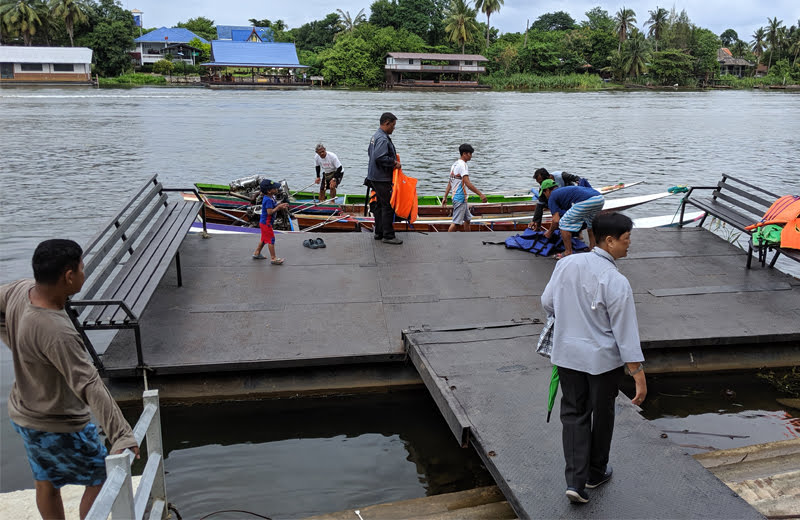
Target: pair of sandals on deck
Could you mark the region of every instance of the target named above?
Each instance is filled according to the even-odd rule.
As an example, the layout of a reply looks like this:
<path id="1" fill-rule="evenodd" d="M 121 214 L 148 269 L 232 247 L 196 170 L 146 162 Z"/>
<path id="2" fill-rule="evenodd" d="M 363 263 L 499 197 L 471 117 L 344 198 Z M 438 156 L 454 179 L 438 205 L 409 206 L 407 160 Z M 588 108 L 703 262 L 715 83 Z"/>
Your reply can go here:
<path id="1" fill-rule="evenodd" d="M 322 238 L 313 238 L 304 240 L 303 246 L 313 249 L 324 248 L 327 247 Z"/>

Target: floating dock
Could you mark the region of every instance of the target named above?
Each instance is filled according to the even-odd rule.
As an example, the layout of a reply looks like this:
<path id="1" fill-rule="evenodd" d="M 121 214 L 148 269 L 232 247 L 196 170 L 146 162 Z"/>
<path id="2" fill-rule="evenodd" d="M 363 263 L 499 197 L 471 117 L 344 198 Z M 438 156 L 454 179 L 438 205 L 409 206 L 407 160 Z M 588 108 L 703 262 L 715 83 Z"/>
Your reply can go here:
<path id="1" fill-rule="evenodd" d="M 174 269 L 169 269 L 141 319 L 143 358 L 151 375 L 218 373 L 228 371 L 344 366 L 400 361 L 407 357 L 401 331 L 411 328 L 471 327 L 500 322 L 529 322 L 545 318 L 539 299 L 556 261 L 498 245 L 483 245 L 482 241 L 502 241 L 511 233 L 400 233 L 405 242 L 401 247 L 375 241 L 369 233 L 324 234 L 328 247 L 314 250 L 301 246 L 309 233 L 278 235 L 276 247 L 287 263 L 279 267 L 250 257 L 257 237 L 220 234 L 207 239 L 191 233 L 180 248 L 184 285 L 178 288 Z M 800 281 L 777 270 L 758 267 L 745 269 L 746 253 L 704 229 L 634 229 L 629 257 L 619 261 L 619 270 L 629 278 L 635 295 L 642 344 L 650 373 L 742 369 L 800 365 Z M 106 377 L 139 376 L 132 331 L 120 331 L 102 356 Z"/>
<path id="2" fill-rule="evenodd" d="M 356 389 L 362 376 L 376 384 L 412 385 L 416 375 L 426 385 L 460 445 L 476 448 L 506 499 L 493 507 L 510 508 L 518 518 L 761 518 L 760 514 L 683 450 L 649 424 L 622 395 L 617 403 L 617 423 L 611 457 L 615 475 L 610 483 L 591 492 L 592 502 L 579 508 L 566 501 L 558 413 L 545 423 L 550 363 L 533 352 L 544 315 L 539 298 L 557 262 L 482 241 L 502 241 L 509 233 L 402 233 L 403 246 L 382 244 L 366 233 L 325 234 L 326 248 L 313 250 L 301 246 L 308 234 L 278 235 L 276 247 L 287 263 L 277 266 L 250 258 L 257 239 L 251 236 L 222 235 L 207 239 L 190 234 L 180 248 L 184 286 L 177 287 L 174 269 L 164 278 L 141 320 L 144 360 L 152 384 L 182 387 L 180 398 L 165 391 L 164 399 L 226 399 L 291 393 L 303 386 Z M 636 301 L 641 338 L 649 372 L 710 371 L 800 365 L 800 280 L 768 268 L 745 269 L 746 253 L 704 229 L 634 229 L 630 257 L 619 261 L 619 270 L 630 279 Z M 139 375 L 132 332 L 119 332 L 101 358 L 114 390 L 121 378 Z M 221 374 L 229 374 L 230 384 L 219 383 Z M 417 372 L 409 375 L 408 358 Z"/>

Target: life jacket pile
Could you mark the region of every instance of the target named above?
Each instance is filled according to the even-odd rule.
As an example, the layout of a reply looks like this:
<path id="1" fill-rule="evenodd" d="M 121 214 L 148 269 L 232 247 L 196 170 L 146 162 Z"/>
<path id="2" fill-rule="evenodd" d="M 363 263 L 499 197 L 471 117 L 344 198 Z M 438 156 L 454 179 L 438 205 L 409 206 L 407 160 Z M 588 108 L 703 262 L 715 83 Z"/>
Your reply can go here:
<path id="1" fill-rule="evenodd" d="M 755 230 L 752 235 L 754 245 L 779 245 L 783 248 L 800 249 L 800 196 L 792 195 L 786 195 L 776 200 L 766 212 L 760 222 L 746 227 L 748 231 Z"/>
<path id="2" fill-rule="evenodd" d="M 521 234 L 509 237 L 505 241 L 505 247 L 509 249 L 521 249 L 535 254 L 541 256 L 547 256 L 565 251 L 564 243 L 559 230 L 555 230 L 549 239 L 544 236 L 545 231 L 535 231 L 528 228 Z M 588 249 L 588 246 L 582 241 L 573 236 L 572 239 L 572 247 L 573 251 L 579 251 Z"/>

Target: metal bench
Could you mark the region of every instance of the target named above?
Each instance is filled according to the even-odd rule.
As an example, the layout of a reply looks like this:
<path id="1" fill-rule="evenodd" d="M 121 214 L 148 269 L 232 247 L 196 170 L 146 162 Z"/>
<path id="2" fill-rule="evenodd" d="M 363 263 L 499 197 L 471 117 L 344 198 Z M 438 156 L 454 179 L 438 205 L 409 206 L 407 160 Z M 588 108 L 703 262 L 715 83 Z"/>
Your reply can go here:
<path id="1" fill-rule="evenodd" d="M 769 208 L 780 196 L 724 173 L 721 179 L 715 186 L 699 186 L 691 187 L 681 202 L 679 223 L 683 221 L 686 204 L 690 204 L 706 212 L 699 224 L 701 226 L 709 214 L 727 223 L 748 235 L 748 251 L 747 268 L 750 268 L 754 250 L 750 232 L 746 227 L 759 222 L 764 214 Z M 757 248 L 758 260 L 763 267 L 766 263 L 768 251 L 774 250 L 775 254 L 768 265 L 773 268 L 780 253 L 800 263 L 800 252 L 771 245 L 763 245 Z M 692 197 L 695 190 L 711 190 L 710 196 Z"/>
<path id="2" fill-rule="evenodd" d="M 205 210 L 197 189 L 165 189 L 154 174 L 85 248 L 83 257 L 86 279 L 82 291 L 67 303 L 67 311 L 100 373 L 105 367 L 85 331 L 94 330 L 130 329 L 134 331 L 137 351 L 138 367 L 144 369 L 139 319 L 174 257 L 177 270 L 177 285 L 182 286 L 179 247 L 199 212 L 202 211 L 203 230 L 206 231 Z M 196 200 L 185 200 L 183 196 L 168 198 L 167 192 L 193 193 Z"/>

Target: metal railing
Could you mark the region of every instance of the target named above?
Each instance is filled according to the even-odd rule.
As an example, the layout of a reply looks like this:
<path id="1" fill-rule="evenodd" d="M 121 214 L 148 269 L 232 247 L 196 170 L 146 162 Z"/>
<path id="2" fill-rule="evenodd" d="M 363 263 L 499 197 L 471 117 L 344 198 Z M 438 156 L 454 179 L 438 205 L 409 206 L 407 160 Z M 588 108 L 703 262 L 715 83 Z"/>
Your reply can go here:
<path id="1" fill-rule="evenodd" d="M 107 478 L 85 520 L 96 520 L 107 519 L 110 515 L 115 519 L 129 519 L 142 520 L 149 507 L 149 520 L 165 519 L 167 514 L 167 500 L 163 456 L 159 399 L 157 390 L 148 390 L 143 393 L 144 409 L 133 430 L 134 436 L 139 446 L 147 438 L 147 462 L 135 493 L 132 484 L 131 464 L 135 456 L 128 448 L 121 454 L 106 456 Z"/>

